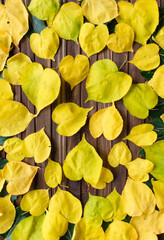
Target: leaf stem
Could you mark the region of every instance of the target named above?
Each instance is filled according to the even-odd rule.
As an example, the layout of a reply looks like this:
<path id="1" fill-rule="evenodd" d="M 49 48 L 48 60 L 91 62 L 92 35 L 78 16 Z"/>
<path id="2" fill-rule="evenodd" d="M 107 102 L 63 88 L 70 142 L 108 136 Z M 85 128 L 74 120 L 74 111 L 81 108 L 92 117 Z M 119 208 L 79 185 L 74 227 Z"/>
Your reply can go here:
<path id="1" fill-rule="evenodd" d="M 126 59 L 119 68 L 119 72 L 121 70 L 123 66 L 127 63 L 127 57 L 126 55 Z"/>

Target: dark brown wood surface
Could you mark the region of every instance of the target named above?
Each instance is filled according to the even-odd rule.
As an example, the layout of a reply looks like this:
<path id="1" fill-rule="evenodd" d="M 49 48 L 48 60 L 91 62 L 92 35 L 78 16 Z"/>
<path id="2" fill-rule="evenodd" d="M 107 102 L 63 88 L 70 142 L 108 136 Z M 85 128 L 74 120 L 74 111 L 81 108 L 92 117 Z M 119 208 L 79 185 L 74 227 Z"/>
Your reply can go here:
<path id="1" fill-rule="evenodd" d="M 61 78 L 62 82 L 60 94 L 57 100 L 50 106 L 41 111 L 38 117 L 32 121 L 26 131 L 19 135 L 23 140 L 28 135 L 37 131 L 44 127 L 46 132 L 50 139 L 52 144 L 51 159 L 58 161 L 63 165 L 67 153 L 79 143 L 84 133 L 88 142 L 93 145 L 104 161 L 104 166 L 110 169 L 114 175 L 114 181 L 108 185 L 104 190 L 100 190 L 90 189 L 90 193 L 102 196 L 107 196 L 115 187 L 120 194 L 126 182 L 127 172 L 124 166 L 119 166 L 116 168 L 111 168 L 106 160 L 112 146 L 128 134 L 131 128 L 144 122 L 144 121 L 130 115 L 124 106 L 122 100 L 116 102 L 116 106 L 122 115 L 124 122 L 124 127 L 120 136 L 115 141 L 108 141 L 102 136 L 96 140 L 90 135 L 88 125 L 89 119 L 93 113 L 100 109 L 110 106 L 110 104 L 103 104 L 90 101 L 86 104 L 85 101 L 87 97 L 87 93 L 85 87 L 86 80 L 78 85 L 71 92 L 70 86 Z M 56 131 L 57 126 L 51 119 L 52 112 L 58 104 L 64 102 L 73 102 L 83 107 L 89 107 L 93 106 L 95 108 L 89 113 L 89 117 L 86 124 L 78 133 L 71 137 L 66 137 L 59 135 Z M 32 61 L 39 62 L 45 67 L 57 69 L 62 58 L 67 55 L 71 55 L 74 57 L 78 54 L 85 54 L 75 42 L 71 41 L 67 41 L 60 39 L 60 47 L 55 57 L 55 62 L 48 60 L 41 59 L 34 55 L 30 47 L 30 41 L 26 38 L 22 38 L 20 45 L 20 51 L 28 55 Z M 100 53 L 89 58 L 91 66 L 96 61 L 102 59 L 112 59 L 117 65 L 119 67 L 127 60 L 132 60 L 134 53 L 128 53 L 118 54 L 111 52 L 107 47 Z M 81 200 L 83 205 L 85 204 L 88 198 L 88 186 L 84 181 L 74 182 L 67 179 L 63 176 L 63 180 L 62 184 L 64 190 L 68 185 L 68 190 Z M 33 159 L 26 159 L 25 161 L 30 164 L 37 165 L 41 168 L 36 176 L 32 185 L 32 189 L 47 188 L 44 178 L 44 172 L 47 162 L 40 164 L 36 164 Z M 131 75 L 133 79 L 133 83 L 140 83 L 144 82 L 144 78 L 140 74 L 138 69 L 127 61 L 122 68 L 123 71 Z M 15 96 L 15 100 L 22 102 L 33 114 L 35 110 L 34 107 L 30 102 L 22 91 L 20 86 L 14 87 Z M 133 158 L 134 160 L 138 155 L 139 148 L 132 143 L 128 142 L 128 145 L 132 152 Z M 159 6 L 164 7 L 164 0 L 157 0 Z M 141 46 L 135 42 L 134 48 L 134 52 Z M 27 0 L 23 2 L 28 5 L 31 0 Z M 55 189 L 51 189 L 51 194 L 55 194 Z M 14 48 L 14 55 L 19 51 Z M 132 0 L 130 2 L 134 4 L 135 0 Z M 68 1 L 63 0 L 63 3 L 68 2 Z M 164 237 L 158 237 L 162 240 Z"/>

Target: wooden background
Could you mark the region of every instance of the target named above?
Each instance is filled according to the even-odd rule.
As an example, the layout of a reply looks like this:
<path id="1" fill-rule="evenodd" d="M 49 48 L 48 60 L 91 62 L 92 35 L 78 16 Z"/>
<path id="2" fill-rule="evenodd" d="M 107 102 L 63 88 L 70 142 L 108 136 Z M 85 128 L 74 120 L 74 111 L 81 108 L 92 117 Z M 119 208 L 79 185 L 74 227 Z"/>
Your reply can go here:
<path id="1" fill-rule="evenodd" d="M 40 130 L 43 126 L 51 141 L 52 145 L 51 160 L 59 161 L 62 166 L 67 153 L 80 142 L 83 134 L 85 133 L 87 141 L 94 146 L 104 162 L 104 166 L 110 169 L 114 175 L 114 181 L 108 185 L 104 190 L 100 190 L 90 189 L 90 192 L 95 195 L 106 196 L 116 187 L 116 189 L 120 194 L 126 182 L 127 172 L 125 167 L 120 165 L 116 168 L 111 168 L 106 160 L 112 146 L 128 134 L 131 128 L 144 122 L 144 120 L 137 119 L 136 117 L 131 116 L 124 106 L 122 100 L 116 102 L 116 106 L 123 118 L 124 122 L 124 127 L 120 136 L 115 141 L 108 141 L 102 136 L 97 139 L 93 139 L 89 132 L 88 124 L 90 116 L 98 110 L 109 106 L 112 104 L 103 104 L 90 101 L 85 105 L 85 101 L 87 97 L 87 93 L 85 87 L 85 81 L 75 87 L 73 91 L 71 91 L 69 84 L 62 80 L 61 90 L 58 99 L 50 106 L 41 111 L 38 117 L 32 121 L 26 131 L 18 136 L 23 139 L 30 134 Z M 64 102 L 73 102 L 82 107 L 89 107 L 93 106 L 94 108 L 90 113 L 86 124 L 78 133 L 71 137 L 60 136 L 56 131 L 56 124 L 51 119 L 52 112 L 57 105 Z M 30 48 L 30 41 L 26 38 L 23 38 L 20 44 L 20 51 L 27 54 L 31 59 L 33 61 L 41 63 L 45 67 L 57 69 L 62 58 L 67 55 L 71 55 L 74 57 L 78 54 L 85 54 L 75 42 L 71 41 L 67 41 L 60 39 L 60 47 L 55 57 L 55 62 L 48 60 L 41 59 L 34 55 Z M 102 59 L 111 59 L 120 67 L 124 61 L 132 59 L 134 54 L 129 53 L 118 54 L 111 52 L 107 47 L 100 53 L 89 58 L 91 66 L 96 61 Z M 62 184 L 69 187 L 68 190 L 81 200 L 82 204 L 84 205 L 88 198 L 88 194 L 89 190 L 87 185 L 84 181 L 74 182 L 67 179 L 63 175 L 63 180 Z M 32 189 L 47 188 L 47 186 L 44 180 L 44 172 L 47 162 L 40 164 L 36 164 L 33 159 L 25 159 L 26 162 L 33 165 L 37 165 L 41 168 L 36 176 L 32 185 Z M 144 78 L 140 74 L 138 69 L 127 61 L 121 70 L 131 75 L 133 79 L 133 83 L 140 83 L 144 82 Z M 34 107 L 29 101 L 19 86 L 14 87 L 15 96 L 15 100 L 22 102 L 33 114 L 35 111 Z M 134 160 L 138 155 L 139 148 L 129 141 L 128 145 L 132 152 L 133 158 Z M 159 6 L 164 7 L 164 0 L 157 0 Z M 135 42 L 134 48 L 134 52 L 141 46 Z M 50 189 L 51 196 L 55 193 L 55 189 Z M 29 6 L 30 0 L 25 0 L 26 4 Z M 14 54 L 20 52 L 16 49 L 14 49 Z M 130 2 L 134 4 L 135 0 L 132 0 Z M 63 3 L 70 2 L 68 1 L 63 1 Z M 158 237 L 162 240 L 164 237 Z"/>

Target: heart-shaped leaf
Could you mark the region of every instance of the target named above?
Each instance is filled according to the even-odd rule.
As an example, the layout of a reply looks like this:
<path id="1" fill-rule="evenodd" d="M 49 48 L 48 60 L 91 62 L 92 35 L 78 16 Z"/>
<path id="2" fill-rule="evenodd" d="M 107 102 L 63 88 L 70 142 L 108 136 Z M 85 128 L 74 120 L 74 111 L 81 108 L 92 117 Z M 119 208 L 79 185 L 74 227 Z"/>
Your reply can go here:
<path id="1" fill-rule="evenodd" d="M 52 120 L 59 125 L 57 128 L 57 132 L 62 135 L 67 136 L 71 136 L 77 133 L 80 129 L 82 127 L 85 125 L 87 118 L 88 112 L 92 110 L 92 108 L 88 108 L 84 109 L 85 108 L 80 107 L 74 103 L 62 103 L 56 107 L 52 114 Z"/>
<path id="2" fill-rule="evenodd" d="M 128 92 L 130 88 L 132 83 L 132 79 L 131 76 L 123 72 L 119 72 L 117 65 L 112 61 L 108 59 L 103 59 L 105 60 L 100 60 L 94 63 L 91 68 L 87 79 L 86 86 L 87 91 L 88 95 L 87 101 L 92 100 L 96 101 L 97 102 L 108 103 L 119 100 L 120 99 Z"/>
<path id="3" fill-rule="evenodd" d="M 164 182 L 158 181 L 156 181 L 152 180 L 151 182 L 153 186 L 153 189 L 155 196 L 158 208 L 159 208 L 160 212 L 163 212 L 164 214 Z"/>
<path id="4" fill-rule="evenodd" d="M 161 98 L 164 98 L 164 77 L 163 79 L 164 75 L 164 65 L 161 65 L 155 72 L 152 78 L 148 83 L 156 92 Z"/>
<path id="5" fill-rule="evenodd" d="M 107 47 L 114 52 L 119 53 L 130 51 L 133 52 L 134 33 L 133 29 L 128 25 L 129 24 L 124 23 L 120 23 L 116 25 L 115 29 L 115 33 L 109 35 L 107 41 Z"/>
<path id="6" fill-rule="evenodd" d="M 22 53 L 18 53 L 7 60 L 7 69 L 6 67 L 3 71 L 3 75 L 4 79 L 8 81 L 10 83 L 14 85 L 21 85 L 21 75 L 24 70 L 27 66 L 28 64 L 32 63 L 30 58 L 26 55 Z"/>
<path id="7" fill-rule="evenodd" d="M 68 40 L 74 40 L 76 43 L 80 32 L 80 29 L 83 23 L 83 16 L 81 7 L 76 3 L 72 2 L 69 2 L 62 5 L 59 11 L 55 17 L 52 24 L 50 23 L 48 23 L 57 33 L 60 37 L 65 39 Z"/>
<path id="8" fill-rule="evenodd" d="M 16 45 L 18 45 L 21 39 L 29 29 L 28 18 L 28 13 L 22 1 L 20 0 L 7 0 L 5 3 L 5 5 L 1 4 L 0 5 L 1 18 L 0 19 L 0 29 L 6 31 L 12 38 L 12 42 Z"/>
<path id="9" fill-rule="evenodd" d="M 107 26 L 105 24 L 101 24 L 95 27 L 95 25 L 90 23 L 84 23 L 81 28 L 79 38 L 80 45 L 82 49 L 87 55 L 89 57 L 99 52 L 105 48 L 107 40 L 109 34 Z"/>
<path id="10" fill-rule="evenodd" d="M 9 55 L 9 53 L 11 45 L 11 36 L 6 32 L 2 30 L 0 30 L 0 71 L 2 71 L 5 65 L 6 60 Z"/>
<path id="11" fill-rule="evenodd" d="M 124 96 L 123 101 L 125 106 L 130 113 L 132 115 L 138 118 L 144 119 L 148 117 L 149 113 L 149 109 L 151 109 L 155 107 L 157 105 L 158 101 L 158 97 L 154 90 L 148 85 L 146 83 L 143 83 L 139 84 L 132 84 L 132 85 L 128 93 Z"/>
<path id="12" fill-rule="evenodd" d="M 146 124 L 141 124 L 136 126 L 131 129 L 130 134 L 125 137 L 124 139 L 131 141 L 138 146 L 145 146 L 152 145 L 157 139 L 157 135 L 155 131 L 153 131 L 154 127 L 152 124 L 148 124 L 144 123 Z M 147 158 L 147 159 L 151 160 L 148 158 Z"/>
<path id="13" fill-rule="evenodd" d="M 158 44 L 159 44 L 160 47 L 164 49 L 164 25 L 159 31 L 155 37 L 155 39 L 153 36 L 153 40 Z"/>
<path id="14" fill-rule="evenodd" d="M 93 185 L 91 186 L 97 189 L 104 189 L 106 186 L 106 184 L 112 182 L 114 178 L 112 172 L 108 169 L 104 167 L 102 167 L 102 169 L 100 177 L 98 181 L 95 185 Z"/>
<path id="15" fill-rule="evenodd" d="M 30 101 L 36 106 L 37 110 L 37 114 L 44 108 L 52 103 L 58 96 L 60 89 L 61 82 L 59 77 L 57 73 L 53 70 L 49 68 L 43 69 L 42 65 L 38 63 L 31 63 L 26 67 L 21 76 L 22 88 L 24 92 Z"/>
<path id="16" fill-rule="evenodd" d="M 0 79 L 0 101 L 3 100 L 13 100 L 13 94 L 12 89 L 10 85 L 6 80 L 2 79 Z"/>
<path id="17" fill-rule="evenodd" d="M 92 145 L 90 145 L 86 140 L 84 135 L 83 138 L 79 144 L 68 153 L 64 162 L 63 168 L 65 176 L 69 179 L 74 181 L 78 181 L 84 178 L 84 180 L 88 183 L 92 185 L 95 185 L 99 180 L 102 168 L 102 160 Z"/>
<path id="18" fill-rule="evenodd" d="M 135 35 L 135 40 L 143 45 L 145 45 L 147 41 L 153 33 L 155 30 L 159 22 L 159 11 L 158 6 L 156 0 L 150 0 L 148 5 L 146 0 L 137 0 L 134 4 L 134 6 L 132 3 L 124 1 L 120 1 L 118 2 L 119 12 L 119 17 L 118 15 L 117 20 L 120 24 L 121 22 L 126 23 L 132 27 L 134 31 Z"/>
<path id="19" fill-rule="evenodd" d="M 89 123 L 89 129 L 91 134 L 94 138 L 98 138 L 99 137 L 103 134 L 105 137 L 105 138 L 109 140 L 113 140 L 119 136 L 123 128 L 123 120 L 118 110 L 116 109 L 114 103 L 112 106 L 98 111 L 94 114 L 92 116 Z"/>
<path id="20" fill-rule="evenodd" d="M 156 68 L 160 65 L 159 47 L 157 44 L 152 43 L 145 45 L 138 49 L 134 56 L 133 60 L 129 61 L 129 62 L 133 64 L 139 69 L 143 71 L 149 71 Z"/>
<path id="21" fill-rule="evenodd" d="M 89 72 L 89 65 L 90 67 L 89 61 L 87 57 L 83 55 L 77 55 L 75 58 L 75 60 L 72 56 L 68 55 L 62 59 L 59 65 L 59 70 L 63 79 L 70 84 L 71 88 L 71 90 L 78 84 L 84 80 L 87 76 Z"/>
<path id="22" fill-rule="evenodd" d="M 59 38 L 57 34 L 54 29 L 50 28 L 45 28 L 47 29 L 42 30 L 40 34 L 36 33 L 33 33 L 30 37 L 30 45 L 32 50 L 38 57 L 46 59 L 50 59 L 54 61 L 54 56 L 56 53 L 59 47 Z"/>

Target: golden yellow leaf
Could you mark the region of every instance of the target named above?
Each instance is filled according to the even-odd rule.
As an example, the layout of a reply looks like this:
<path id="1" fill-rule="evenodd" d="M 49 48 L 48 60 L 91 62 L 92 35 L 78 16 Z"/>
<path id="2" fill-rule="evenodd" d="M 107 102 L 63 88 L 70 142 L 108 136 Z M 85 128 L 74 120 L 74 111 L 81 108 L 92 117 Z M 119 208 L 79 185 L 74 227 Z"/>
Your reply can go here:
<path id="1" fill-rule="evenodd" d="M 22 53 L 17 53 L 17 54 L 11 57 L 7 60 L 7 69 L 6 67 L 3 71 L 3 77 L 10 83 L 14 85 L 21 85 L 21 75 L 24 70 L 27 66 L 27 65 L 31 63 L 31 59 L 26 55 Z"/>
<path id="2" fill-rule="evenodd" d="M 132 160 L 132 155 L 127 145 L 123 142 L 118 142 L 120 143 L 116 143 L 112 148 L 108 156 L 108 160 L 109 164 L 113 167 L 117 167 L 119 164 L 124 165 L 125 165 Z"/>
<path id="3" fill-rule="evenodd" d="M 160 47 L 164 49 L 164 25 L 159 31 L 155 37 L 155 39 L 153 36 L 153 40 L 158 44 L 159 44 Z"/>
<path id="4" fill-rule="evenodd" d="M 123 126 L 123 120 L 119 112 L 116 108 L 114 104 L 113 105 L 104 109 L 101 109 L 92 115 L 92 116 L 89 123 L 89 129 L 91 134 L 94 138 L 98 138 L 99 137 L 103 134 L 105 138 L 109 140 L 113 140 L 117 138 L 120 134 L 122 132 Z"/>
<path id="5" fill-rule="evenodd" d="M 12 38 L 12 42 L 16 45 L 18 45 L 23 36 L 25 35 L 29 28 L 28 19 L 28 13 L 22 1 L 20 0 L 6 0 L 5 5 L 1 4 L 0 5 L 1 18 L 0 19 L 0 29 L 6 31 Z"/>
<path id="6" fill-rule="evenodd" d="M 61 190 L 59 187 L 57 191 L 50 200 L 49 207 L 49 212 L 55 214 L 55 215 L 58 214 L 62 215 L 67 221 L 67 222 L 75 224 L 76 223 L 80 220 L 82 213 L 82 206 L 80 200 L 73 196 L 70 192 Z"/>
<path id="7" fill-rule="evenodd" d="M 103 221 L 108 222 L 112 220 L 113 218 L 113 208 L 111 203 L 108 198 L 101 197 L 99 196 L 94 196 L 90 194 L 89 195 L 89 199 L 86 204 L 84 208 L 84 217 L 87 223 L 95 227 L 99 227 L 102 225 Z"/>
<path id="8" fill-rule="evenodd" d="M 132 83 L 132 79 L 131 76 L 123 72 L 119 72 L 117 65 L 112 61 L 108 59 L 104 59 L 102 60 L 96 61 L 92 66 L 89 73 L 86 84 L 87 94 L 88 92 L 88 97 L 86 101 L 93 100 L 97 102 L 108 103 L 119 100 L 120 99 L 125 95 L 126 95 L 130 88 Z"/>
<path id="9" fill-rule="evenodd" d="M 147 4 L 147 0 L 137 0 L 134 4 L 134 6 L 132 3 L 124 1 L 120 1 L 118 2 L 119 12 L 119 16 L 116 18 L 119 24 L 121 22 L 129 24 L 133 29 L 135 34 L 135 40 L 143 45 L 145 45 L 147 41 L 154 32 L 159 22 L 159 12 L 158 5 L 156 1 L 157 0 L 149 0 L 149 4 Z"/>
<path id="10" fill-rule="evenodd" d="M 0 193 L 2 191 L 5 181 L 5 179 L 3 177 L 3 169 L 0 169 Z"/>
<path id="11" fill-rule="evenodd" d="M 120 23 L 115 26 L 115 33 L 109 35 L 107 41 L 107 47 L 114 52 L 119 53 L 121 53 L 129 51 L 133 52 L 134 33 L 133 29 L 128 25 L 129 24 L 124 23 Z"/>
<path id="12" fill-rule="evenodd" d="M 149 113 L 149 109 L 151 109 L 155 107 L 157 105 L 158 101 L 158 97 L 154 90 L 148 85 L 145 83 L 141 83 L 137 84 L 132 84 L 132 85 L 128 93 L 124 96 L 123 101 L 125 106 L 130 113 L 132 115 L 138 118 L 144 119 L 148 117 Z"/>
<path id="13" fill-rule="evenodd" d="M 69 179 L 75 181 L 80 181 L 83 177 L 85 181 L 90 184 L 93 185 L 97 184 L 99 180 L 101 174 L 102 166 L 103 161 L 102 160 L 96 151 L 95 148 L 86 141 L 85 136 L 83 136 L 83 138 L 79 144 L 68 153 L 64 162 L 63 169 L 65 176 Z"/>
<path id="14" fill-rule="evenodd" d="M 29 189 L 35 176 L 37 172 L 38 167 L 28 165 L 28 164 L 22 162 L 16 161 L 11 161 L 13 162 L 8 162 L 5 166 L 3 170 L 3 177 L 6 181 L 10 181 L 9 182 L 7 185 L 7 191 L 9 194 L 16 195 L 20 195 L 24 194 L 29 191 Z"/>
<path id="15" fill-rule="evenodd" d="M 153 213 L 149 214 L 143 214 L 142 216 L 134 217 L 130 220 L 132 221 L 130 222 L 137 231 L 138 233 L 139 240 L 156 240 L 158 239 L 156 235 L 156 234 L 160 234 L 164 233 L 164 227 L 163 229 L 164 219 L 164 213 L 161 213 L 155 210 Z"/>
<path id="16" fill-rule="evenodd" d="M 140 216 L 143 214 L 150 214 L 154 212 L 155 208 L 155 198 L 153 193 L 149 187 L 145 184 L 141 182 L 132 180 L 129 178 L 128 178 L 125 186 L 122 193 L 122 197 L 125 210 L 126 213 L 130 216 Z"/>
<path id="17" fill-rule="evenodd" d="M 30 101 L 36 106 L 38 113 L 44 108 L 54 102 L 55 100 L 58 96 L 60 89 L 61 82 L 59 77 L 57 73 L 53 70 L 49 68 L 43 69 L 42 65 L 38 63 L 30 63 L 25 69 L 22 74 L 21 80 L 22 86 L 22 88 L 24 92 Z"/>
<path id="18" fill-rule="evenodd" d="M 107 200 L 108 198 L 110 202 L 111 202 L 113 210 L 113 219 L 121 220 L 125 219 L 126 215 L 127 215 L 125 211 L 123 202 L 122 197 L 116 190 L 115 187 L 114 190 L 107 196 Z"/>
<path id="19" fill-rule="evenodd" d="M 155 72 L 151 80 L 149 81 L 148 82 L 148 83 L 155 91 L 161 98 L 164 98 L 164 79 L 163 81 L 164 77 L 163 79 L 164 75 L 164 65 L 161 65 Z"/>
<path id="20" fill-rule="evenodd" d="M 90 239 L 99 240 L 105 240 L 105 235 L 103 230 L 102 227 L 96 227 L 91 225 L 86 222 L 85 218 L 81 218 L 80 220 L 75 226 L 73 235 L 72 240 L 92 240 Z"/>
<path id="21" fill-rule="evenodd" d="M 125 137 L 124 139 L 131 141 L 138 146 L 145 146 L 152 145 L 157 139 L 157 134 L 154 130 L 153 132 L 154 126 L 151 124 L 150 124 L 144 123 L 146 124 L 141 124 L 136 126 L 131 129 L 130 134 Z"/>
<path id="22" fill-rule="evenodd" d="M 23 211 L 30 212 L 31 215 L 34 216 L 39 216 L 43 214 L 46 210 L 49 204 L 49 195 L 48 190 L 42 189 L 37 189 L 39 190 L 34 190 L 30 191 L 24 195 L 22 199 L 21 198 L 20 206 Z"/>
<path id="23" fill-rule="evenodd" d="M 127 170 L 128 168 L 128 173 L 131 178 L 137 181 L 145 182 L 149 180 L 149 176 L 148 172 L 149 173 L 153 170 L 154 166 L 154 165 L 151 161 L 144 159 L 138 158 L 134 160 L 133 161 L 126 164 Z"/>
<path id="24" fill-rule="evenodd" d="M 18 102 L 9 100 L 2 100 L 4 101 L 0 101 L 0 136 L 12 136 L 18 134 L 22 132 L 26 129 L 28 125 L 34 117 L 34 115 L 30 113 L 26 107 L 22 104 Z"/>
<path id="25" fill-rule="evenodd" d="M 68 221 L 60 214 L 55 214 L 52 212 L 47 211 L 47 213 L 44 220 L 42 227 L 42 234 L 44 238 L 44 240 L 59 240 L 61 236 L 65 235 L 68 229 Z"/>
<path id="26" fill-rule="evenodd" d="M 99 52 L 105 48 L 107 40 L 109 33 L 107 26 L 105 24 L 101 24 L 97 26 L 93 25 L 95 24 L 88 23 L 84 23 L 81 28 L 79 38 L 80 45 L 82 49 L 87 55 L 89 57 Z"/>
<path id="27" fill-rule="evenodd" d="M 97 189 L 102 189 L 106 187 L 106 184 L 112 182 L 114 178 L 112 172 L 108 169 L 104 167 L 102 167 L 101 174 L 99 179 L 97 183 L 91 186 Z"/>
<path id="28" fill-rule="evenodd" d="M 47 20 L 52 21 L 57 13 L 59 9 L 60 5 L 59 0 L 47 0 L 49 1 L 41 0 L 32 0 L 29 5 L 28 8 L 29 11 L 36 17 L 41 20 Z"/>
<path id="29" fill-rule="evenodd" d="M 6 60 L 9 55 L 10 48 L 11 44 L 11 36 L 6 32 L 2 30 L 0 30 L 0 71 L 2 71 L 5 65 Z"/>
<path id="30" fill-rule="evenodd" d="M 160 117 L 164 123 L 164 115 L 163 113 Z"/>
<path id="31" fill-rule="evenodd" d="M 25 156 L 28 157 L 34 157 L 36 163 L 40 163 L 43 162 L 48 159 L 51 151 L 51 143 L 49 139 L 44 130 L 44 128 L 41 129 L 41 130 L 35 133 L 33 133 L 27 136 L 24 140 L 24 149 L 23 151 Z"/>
<path id="32" fill-rule="evenodd" d="M 128 62 L 134 64 L 137 68 L 143 71 L 149 71 L 156 68 L 160 65 L 159 47 L 157 44 L 152 43 L 145 45 L 138 49 L 134 56 L 133 60 L 132 60 Z"/>
<path id="33" fill-rule="evenodd" d="M 12 137 L 14 138 L 10 138 L 5 141 L 3 147 L 4 147 L 4 151 L 8 154 L 6 154 L 6 159 L 9 161 L 21 161 L 25 158 L 24 151 L 24 144 L 23 140 L 20 139 L 16 137 Z"/>
<path id="34" fill-rule="evenodd" d="M 46 28 L 42 30 L 40 34 L 36 33 L 31 34 L 30 39 L 30 45 L 32 50 L 38 57 L 46 59 L 50 59 L 54 61 L 54 56 L 56 53 L 59 47 L 59 38 L 57 34 L 54 29 L 50 28 Z"/>
<path id="35" fill-rule="evenodd" d="M 155 196 L 158 208 L 159 208 L 160 212 L 164 212 L 164 182 L 151 180 L 153 187 L 153 189 Z"/>
<path id="36" fill-rule="evenodd" d="M 0 197 L 0 234 L 2 234 L 8 231 L 11 227 L 14 222 L 15 217 L 16 213 L 15 208 L 11 201 L 10 202 L 10 197 L 12 196 L 8 195 L 5 197 Z"/>
<path id="37" fill-rule="evenodd" d="M 70 102 L 68 103 L 63 103 L 58 105 L 55 109 L 52 114 L 52 120 L 56 123 L 58 124 L 57 131 L 60 134 L 66 136 L 71 136 L 77 133 L 80 129 L 82 127 L 85 125 L 87 118 L 88 112 L 92 110 L 92 108 L 84 108 L 80 107 L 74 103 Z"/>
<path id="38" fill-rule="evenodd" d="M 62 177 L 62 169 L 60 163 L 52 161 L 51 159 L 48 159 L 48 163 L 45 169 L 44 177 L 45 179 L 46 184 L 50 187 L 53 188 L 57 187 L 60 183 L 61 185 Z"/>
<path id="39" fill-rule="evenodd" d="M 52 26 L 50 22 L 48 23 L 57 33 L 60 37 L 65 39 L 68 40 L 73 40 L 76 42 L 79 35 L 80 29 L 83 23 L 83 16 L 81 7 L 76 3 L 72 2 L 68 2 L 68 3 L 63 4 L 54 19 L 52 24 Z"/>
<path id="40" fill-rule="evenodd" d="M 59 70 L 63 79 L 70 84 L 71 88 L 71 90 L 78 84 L 84 80 L 87 76 L 89 72 L 89 68 L 90 66 L 88 58 L 86 56 L 78 54 L 79 55 L 76 55 L 75 59 L 70 55 L 68 55 L 62 59 L 59 65 Z"/>
<path id="41" fill-rule="evenodd" d="M 13 94 L 12 89 L 9 83 L 5 80 L 0 78 L 0 101 L 3 100 L 13 100 Z"/>
<path id="42" fill-rule="evenodd" d="M 134 227 L 130 224 L 129 223 L 117 220 L 113 220 L 115 221 L 111 223 L 105 232 L 105 239 L 108 240 L 118 240 L 122 239 L 127 240 L 138 240 L 138 236 L 137 232 Z"/>

